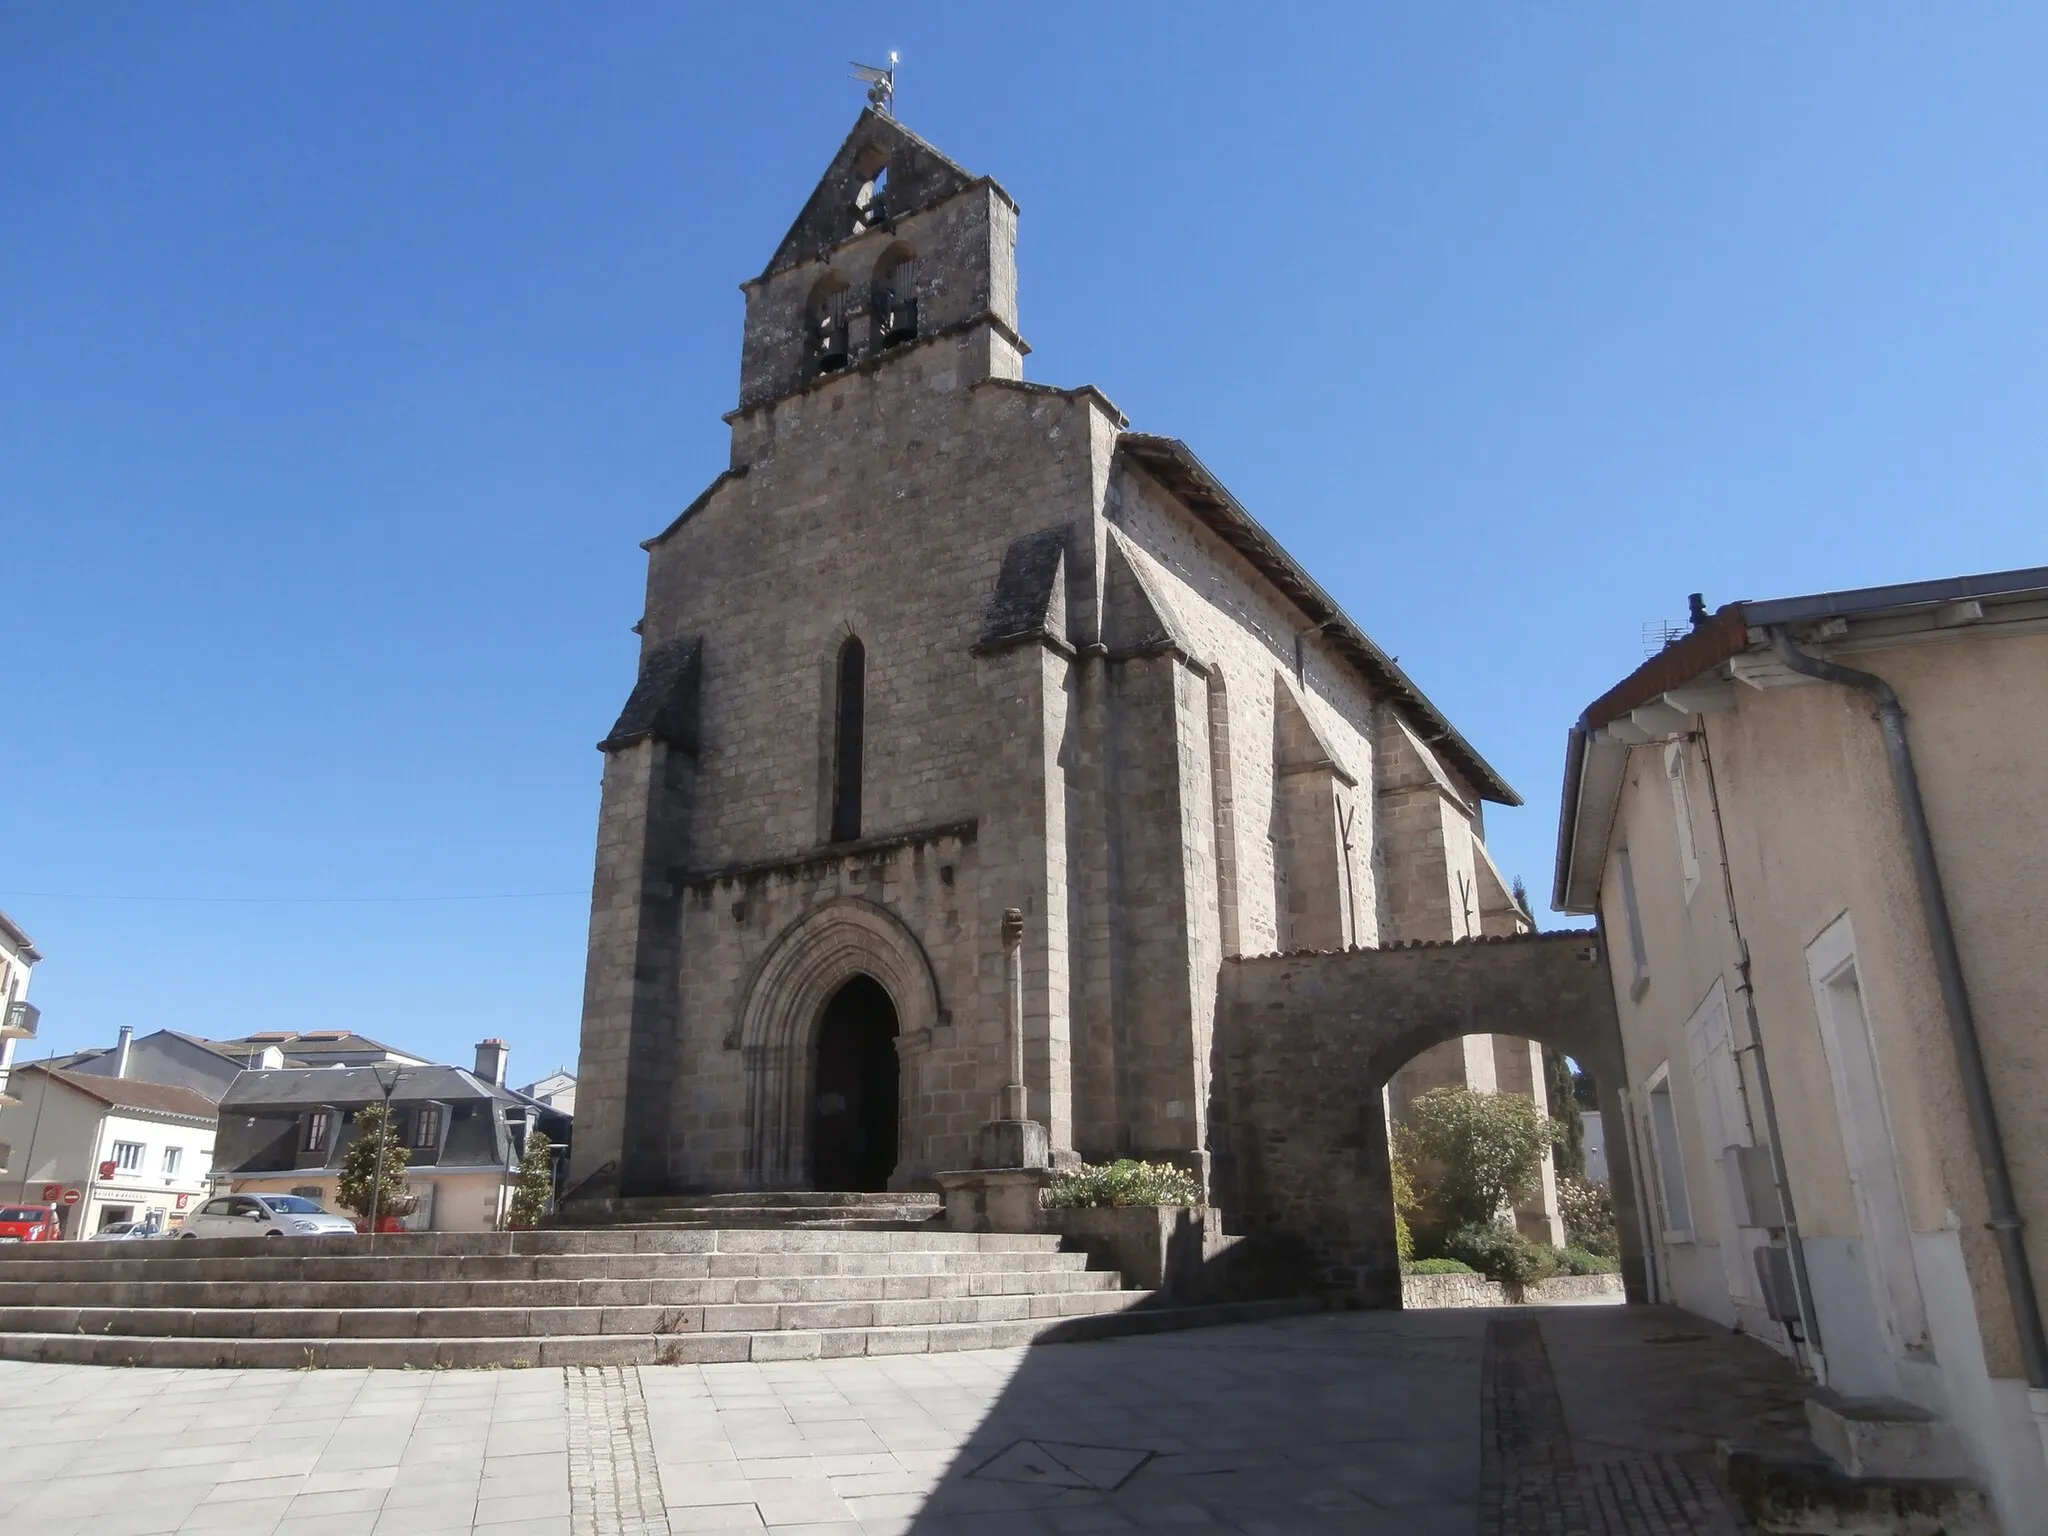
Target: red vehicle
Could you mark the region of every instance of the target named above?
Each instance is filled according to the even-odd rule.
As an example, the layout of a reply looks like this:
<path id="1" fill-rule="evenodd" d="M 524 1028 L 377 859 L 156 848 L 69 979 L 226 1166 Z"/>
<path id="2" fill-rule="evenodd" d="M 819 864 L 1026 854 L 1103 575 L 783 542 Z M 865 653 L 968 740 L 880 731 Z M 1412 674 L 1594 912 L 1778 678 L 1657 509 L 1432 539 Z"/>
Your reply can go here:
<path id="1" fill-rule="evenodd" d="M 46 1204 L 0 1205 L 0 1243 L 53 1241 L 62 1238 L 62 1226 L 56 1207 Z"/>

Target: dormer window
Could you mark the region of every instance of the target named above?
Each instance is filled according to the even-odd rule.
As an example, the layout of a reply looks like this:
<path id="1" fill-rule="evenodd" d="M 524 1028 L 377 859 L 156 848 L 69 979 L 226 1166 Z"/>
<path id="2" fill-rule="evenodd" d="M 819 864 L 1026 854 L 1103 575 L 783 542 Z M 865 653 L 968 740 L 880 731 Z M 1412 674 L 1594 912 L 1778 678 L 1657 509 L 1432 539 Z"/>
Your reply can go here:
<path id="1" fill-rule="evenodd" d="M 442 1118 L 442 1108 L 436 1104 L 419 1107 L 415 1114 L 411 1146 L 417 1149 L 430 1149 L 439 1146 Z"/>
<path id="2" fill-rule="evenodd" d="M 878 349 L 885 349 L 915 339 L 918 331 L 916 287 L 916 252 L 906 244 L 898 243 L 890 247 L 876 267 L 872 290 L 875 342 Z"/>
<path id="3" fill-rule="evenodd" d="M 810 358 L 815 374 L 826 374 L 842 370 L 848 366 L 850 355 L 846 311 L 847 283 L 835 274 L 827 274 L 814 288 L 807 312 L 807 327 Z"/>
<path id="4" fill-rule="evenodd" d="M 860 233 L 885 221 L 887 217 L 886 206 L 888 167 L 886 160 L 877 150 L 871 149 L 856 163 L 855 170 L 859 183 L 852 205 L 853 233 Z"/>
<path id="5" fill-rule="evenodd" d="M 303 1150 L 309 1153 L 326 1152 L 332 1125 L 331 1111 L 316 1110 L 308 1113 L 305 1120 L 304 1144 Z"/>

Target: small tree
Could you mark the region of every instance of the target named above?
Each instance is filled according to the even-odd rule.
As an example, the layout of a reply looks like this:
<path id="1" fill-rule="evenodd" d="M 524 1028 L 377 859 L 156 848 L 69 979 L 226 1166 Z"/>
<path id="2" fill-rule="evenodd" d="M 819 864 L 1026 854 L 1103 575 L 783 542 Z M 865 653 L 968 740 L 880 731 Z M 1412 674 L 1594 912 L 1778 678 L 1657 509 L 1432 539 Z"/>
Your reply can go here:
<path id="1" fill-rule="evenodd" d="M 380 1217 L 406 1215 L 414 1207 L 406 1176 L 409 1154 L 399 1138 L 387 1106 L 377 1105 L 358 1111 L 354 1118 L 355 1136 L 344 1153 L 339 1188 L 339 1203 L 365 1221 L 368 1230 L 375 1231 Z"/>
<path id="2" fill-rule="evenodd" d="M 1578 1076 L 1570 1058 L 1562 1051 L 1546 1046 L 1543 1050 L 1546 1096 L 1557 1122 L 1558 1133 L 1553 1145 L 1558 1174 L 1584 1179 L 1585 1174 L 1584 1127 L 1577 1098 Z"/>
<path id="3" fill-rule="evenodd" d="M 1397 1133 L 1397 1149 L 1416 1172 L 1421 1201 L 1437 1231 L 1494 1223 L 1513 1202 L 1528 1193 L 1540 1171 L 1542 1155 L 1553 1139 L 1555 1125 L 1528 1097 L 1480 1092 L 1461 1087 L 1443 1087 L 1426 1092 L 1414 1101 Z"/>
<path id="4" fill-rule="evenodd" d="M 536 1228 L 547 1212 L 551 1202 L 554 1178 L 551 1142 L 545 1134 L 537 1130 L 530 1136 L 517 1175 L 507 1224 L 514 1228 Z"/>

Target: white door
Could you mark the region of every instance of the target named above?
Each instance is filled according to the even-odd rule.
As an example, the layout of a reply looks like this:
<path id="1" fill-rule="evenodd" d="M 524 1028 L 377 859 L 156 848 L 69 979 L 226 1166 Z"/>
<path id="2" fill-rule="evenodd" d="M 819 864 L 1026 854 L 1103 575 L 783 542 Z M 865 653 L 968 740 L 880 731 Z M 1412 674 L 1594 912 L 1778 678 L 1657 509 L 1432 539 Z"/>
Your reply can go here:
<path id="1" fill-rule="evenodd" d="M 1858 972 L 1853 932 L 1846 914 L 1808 947 L 1807 959 L 1831 1076 L 1850 1182 L 1854 1194 L 1872 1303 L 1894 1361 L 1930 1354 L 1927 1323 L 1897 1159 L 1892 1119 L 1888 1111 Z"/>
<path id="2" fill-rule="evenodd" d="M 1729 1295 L 1738 1300 L 1755 1300 L 1750 1251 L 1764 1234 L 1737 1226 L 1730 1197 L 1727 1165 L 1729 1147 L 1753 1145 L 1741 1090 L 1738 1065 L 1734 1053 L 1729 1009 L 1724 984 L 1719 978 L 1683 1030 L 1705 1156 L 1711 1165 L 1707 1205 L 1716 1226 L 1711 1238 L 1719 1244 Z"/>

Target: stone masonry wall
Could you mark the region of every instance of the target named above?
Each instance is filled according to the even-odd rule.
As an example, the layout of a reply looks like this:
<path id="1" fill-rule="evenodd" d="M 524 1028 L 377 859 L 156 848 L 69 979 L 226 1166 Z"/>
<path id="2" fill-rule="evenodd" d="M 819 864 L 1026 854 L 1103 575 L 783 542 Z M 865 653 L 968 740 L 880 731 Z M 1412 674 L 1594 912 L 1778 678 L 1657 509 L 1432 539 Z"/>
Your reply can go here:
<path id="1" fill-rule="evenodd" d="M 1586 1064 L 1602 1084 L 1621 1082 L 1618 1034 L 1604 954 L 1592 933 L 1552 933 L 1434 945 L 1243 959 L 1225 965 L 1219 1001 L 1210 1127 L 1215 1195 L 1228 1228 L 1307 1252 L 1319 1287 L 1383 1307 L 1398 1304 L 1399 1281 L 1381 1091 L 1396 1068 L 1426 1048 L 1476 1033 L 1482 1021 L 1508 1034 L 1561 1047 Z M 1644 1294 L 1620 1102 L 1602 1090 L 1615 1157 L 1612 1177 L 1630 1296 Z"/>

